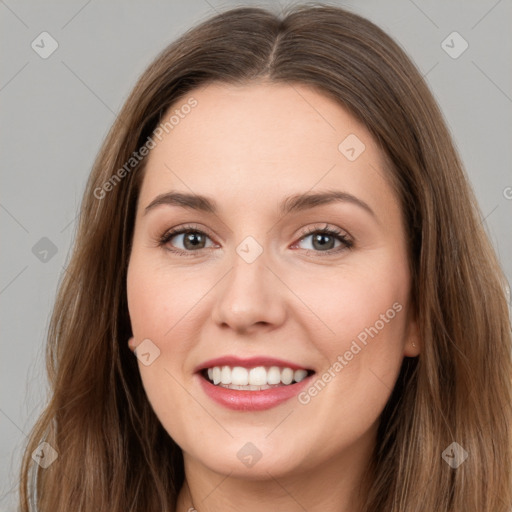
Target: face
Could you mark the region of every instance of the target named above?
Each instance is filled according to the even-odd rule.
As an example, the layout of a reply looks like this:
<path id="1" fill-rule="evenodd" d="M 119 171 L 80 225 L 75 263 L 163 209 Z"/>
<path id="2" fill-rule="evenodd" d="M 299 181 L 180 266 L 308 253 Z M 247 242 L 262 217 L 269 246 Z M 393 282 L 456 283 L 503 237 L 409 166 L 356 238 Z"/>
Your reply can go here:
<path id="1" fill-rule="evenodd" d="M 139 198 L 127 282 L 129 310 L 133 332 L 130 347 L 137 350 L 142 381 L 149 400 L 164 428 L 183 450 L 186 461 L 217 472 L 251 478 L 298 473 L 367 456 L 373 447 L 378 419 L 390 395 L 405 356 L 416 356 L 419 347 L 416 325 L 410 311 L 410 284 L 404 226 L 397 196 L 390 185 L 382 153 L 364 126 L 333 100 L 306 86 L 256 83 L 244 86 L 211 84 L 190 93 L 197 102 L 149 153 Z M 187 101 L 187 97 L 172 107 L 165 118 Z"/>

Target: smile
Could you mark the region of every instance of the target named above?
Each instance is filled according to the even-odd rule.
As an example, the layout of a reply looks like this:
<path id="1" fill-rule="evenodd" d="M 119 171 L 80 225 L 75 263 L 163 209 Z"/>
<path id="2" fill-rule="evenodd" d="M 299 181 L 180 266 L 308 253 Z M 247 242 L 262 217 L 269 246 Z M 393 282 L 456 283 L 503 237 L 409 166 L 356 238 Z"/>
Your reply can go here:
<path id="1" fill-rule="evenodd" d="M 227 408 L 239 411 L 259 411 L 272 408 L 296 396 L 304 387 L 315 372 L 297 364 L 272 358 L 262 357 L 255 357 L 248 359 L 228 356 L 205 362 L 196 369 L 196 374 L 199 378 L 201 387 L 207 396 L 215 402 Z"/>
<path id="2" fill-rule="evenodd" d="M 271 367 L 258 366 L 251 368 L 246 368 L 239 366 L 215 366 L 204 370 L 203 375 L 214 385 L 230 389 L 253 391 L 260 391 L 273 388 L 271 387 L 287 386 L 291 384 L 300 382 L 308 376 L 308 370 L 304 369 L 293 370 L 292 368 L 286 367 L 271 366 Z"/>

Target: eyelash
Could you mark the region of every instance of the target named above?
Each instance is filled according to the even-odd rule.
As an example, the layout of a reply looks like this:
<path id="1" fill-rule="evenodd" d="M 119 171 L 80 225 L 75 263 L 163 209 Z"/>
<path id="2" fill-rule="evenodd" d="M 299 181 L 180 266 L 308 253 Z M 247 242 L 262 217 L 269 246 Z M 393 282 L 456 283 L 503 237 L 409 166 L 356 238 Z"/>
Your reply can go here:
<path id="1" fill-rule="evenodd" d="M 337 248 L 324 251 L 317 251 L 309 249 L 304 249 L 308 253 L 314 253 L 318 256 L 323 255 L 331 255 L 336 254 L 344 250 L 351 249 L 354 244 L 342 231 L 337 228 L 333 228 L 326 225 L 322 229 L 317 226 L 310 228 L 303 233 L 298 241 L 294 245 L 298 244 L 305 238 L 313 234 L 325 234 L 333 237 L 339 240 L 342 245 Z M 166 246 L 171 239 L 178 235 L 191 232 L 207 236 L 208 238 L 212 238 L 206 232 L 191 225 L 187 225 L 178 228 L 174 228 L 164 233 L 158 240 L 158 246 L 162 247 Z M 180 249 L 165 247 L 168 251 L 182 256 L 191 257 L 195 256 L 195 253 L 200 252 L 201 248 L 195 251 L 184 251 Z"/>

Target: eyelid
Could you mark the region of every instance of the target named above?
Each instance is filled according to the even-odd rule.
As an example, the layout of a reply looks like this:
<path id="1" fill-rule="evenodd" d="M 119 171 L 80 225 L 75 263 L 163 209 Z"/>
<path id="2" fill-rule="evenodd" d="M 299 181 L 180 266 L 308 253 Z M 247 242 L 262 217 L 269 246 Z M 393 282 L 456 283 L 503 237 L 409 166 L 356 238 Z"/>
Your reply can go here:
<path id="1" fill-rule="evenodd" d="M 342 236 L 353 241 L 353 237 L 346 230 L 334 225 L 330 225 L 327 223 L 322 223 L 320 224 L 315 224 L 305 229 L 301 235 L 299 240 L 301 240 L 305 237 L 318 232 L 330 232 L 338 236 Z"/>
<path id="2" fill-rule="evenodd" d="M 307 253 L 311 253 L 316 256 L 327 255 L 337 255 L 345 250 L 350 249 L 354 246 L 354 238 L 345 230 L 336 226 L 332 226 L 327 223 L 323 223 L 322 225 L 316 224 L 308 228 L 302 233 L 297 241 L 293 243 L 292 247 L 296 247 L 301 241 L 310 236 L 317 233 L 326 233 L 340 241 L 341 245 L 342 246 L 324 251 L 317 251 L 310 249 L 304 249 Z"/>
<path id="3" fill-rule="evenodd" d="M 187 232 L 194 232 L 201 233 L 209 237 L 212 241 L 215 237 L 209 229 L 205 227 L 197 225 L 191 224 L 187 224 L 175 227 L 166 230 L 158 239 L 161 243 L 166 243 L 169 239 Z M 192 252 L 191 250 L 187 252 Z"/>

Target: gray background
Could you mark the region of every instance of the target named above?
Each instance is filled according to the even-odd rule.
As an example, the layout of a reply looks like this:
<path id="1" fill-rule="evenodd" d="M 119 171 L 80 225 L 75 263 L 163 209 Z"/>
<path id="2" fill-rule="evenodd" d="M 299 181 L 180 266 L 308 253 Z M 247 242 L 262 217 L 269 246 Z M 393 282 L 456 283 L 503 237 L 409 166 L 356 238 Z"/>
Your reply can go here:
<path id="1" fill-rule="evenodd" d="M 46 399 L 47 389 L 44 359 L 45 335 L 59 279 L 65 268 L 75 229 L 75 220 L 88 173 L 101 142 L 138 76 L 162 48 L 191 26 L 216 13 L 238 5 L 269 6 L 265 2 L 165 1 L 30 1 L 0 0 L 1 68 L 0 87 L 2 184 L 0 190 L 0 226 L 2 237 L 0 276 L 0 302 L 2 328 L 0 370 L 0 512 L 14 511 L 19 461 L 24 442 Z M 366 0 L 357 2 L 337 2 L 377 23 L 401 44 L 422 71 L 442 109 L 478 197 L 482 218 L 510 282 L 512 274 L 512 231 L 510 227 L 512 208 L 511 141 L 512 109 L 512 30 L 512 0 L 444 1 L 397 0 L 391 1 Z M 470 44 L 467 50 L 455 60 L 446 53 L 440 44 L 455 30 Z M 43 30 L 49 32 L 59 45 L 53 54 L 44 60 L 30 46 Z M 57 252 L 41 253 L 48 243 L 43 237 L 50 239 Z"/>

